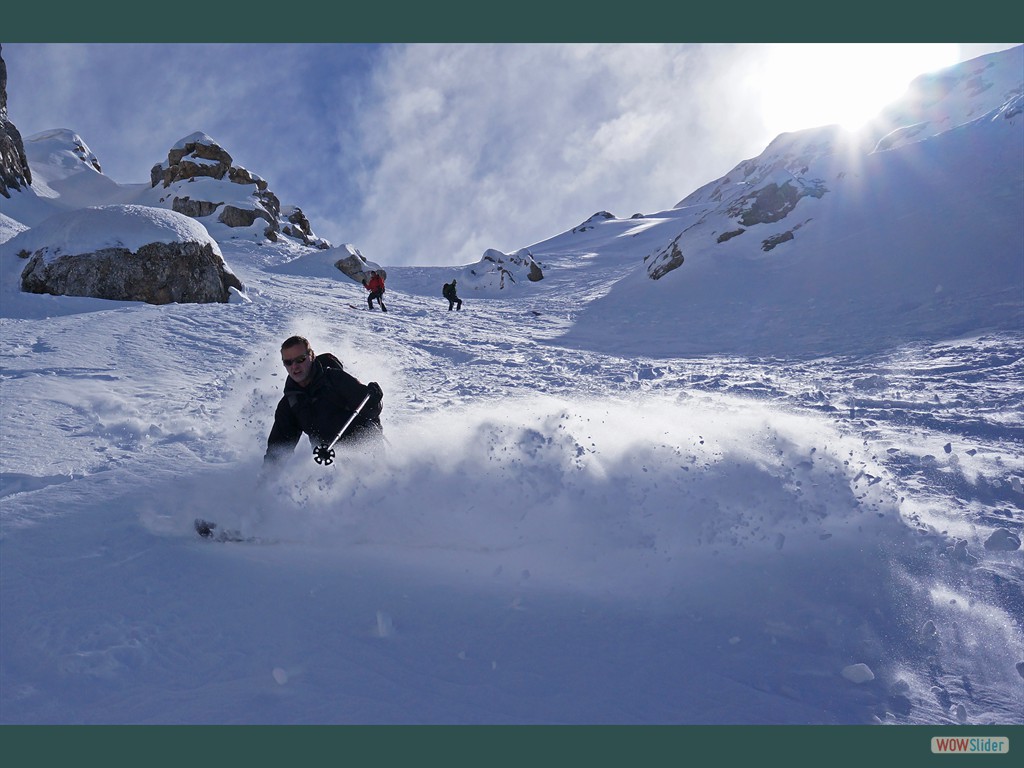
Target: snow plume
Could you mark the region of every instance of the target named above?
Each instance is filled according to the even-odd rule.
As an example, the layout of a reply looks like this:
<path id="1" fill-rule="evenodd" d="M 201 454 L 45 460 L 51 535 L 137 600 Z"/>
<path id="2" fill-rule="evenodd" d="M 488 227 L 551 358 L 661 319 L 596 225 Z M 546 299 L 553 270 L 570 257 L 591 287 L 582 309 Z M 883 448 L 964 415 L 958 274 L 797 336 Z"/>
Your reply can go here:
<path id="1" fill-rule="evenodd" d="M 593 599 L 693 620 L 695 637 L 756 648 L 768 670 L 780 644 L 798 643 L 823 665 L 830 656 L 860 661 L 895 687 L 890 696 L 936 699 L 927 689 L 926 659 L 969 646 L 974 660 L 969 670 L 952 655 L 946 680 L 980 678 L 1021 652 L 1005 607 L 956 599 L 957 563 L 933 555 L 948 539 L 933 534 L 923 537 L 901 516 L 898 489 L 871 442 L 841 429 L 824 415 L 788 410 L 755 400 L 716 393 L 597 397 L 570 402 L 554 396 L 530 394 L 491 403 L 400 413 L 386 421 L 389 438 L 385 454 L 375 457 L 338 446 L 336 463 L 324 467 L 309 461 L 310 446 L 303 440 L 268 494 L 254 487 L 263 446 L 253 442 L 243 460 L 175 482 L 173 496 L 156 493 L 144 506 L 143 523 L 154 532 L 170 534 L 188 526 L 197 509 L 215 510 L 219 524 L 278 544 L 276 555 L 363 563 L 362 567 L 466 593 L 493 594 L 520 611 L 539 599 Z M 392 612 L 380 609 L 369 632 L 382 638 L 400 635 Z M 934 618 L 944 639 L 923 637 L 919 627 Z M 982 626 L 995 633 L 998 643 L 984 639 Z"/>
<path id="2" fill-rule="evenodd" d="M 338 548 L 363 547 L 425 568 L 462 569 L 466 558 L 516 575 L 525 568 L 552 589 L 658 591 L 675 582 L 678 568 L 732 569 L 746 561 L 769 565 L 772 558 L 824 557 L 845 538 L 867 543 L 883 530 L 891 537 L 903 529 L 886 474 L 859 441 L 841 434 L 825 420 L 723 395 L 599 398 L 574 403 L 550 396 L 529 395 L 491 404 L 474 404 L 386 419 L 387 450 L 378 458 L 337 446 L 337 463 L 324 467 L 309 461 L 310 444 L 301 440 L 270 501 L 262 502 L 255 491 L 225 490 L 247 485 L 241 477 L 196 479 L 195 497 L 213 501 L 222 524 L 258 535 L 304 540 Z M 255 475 L 263 445 L 252 444 L 246 469 Z"/>

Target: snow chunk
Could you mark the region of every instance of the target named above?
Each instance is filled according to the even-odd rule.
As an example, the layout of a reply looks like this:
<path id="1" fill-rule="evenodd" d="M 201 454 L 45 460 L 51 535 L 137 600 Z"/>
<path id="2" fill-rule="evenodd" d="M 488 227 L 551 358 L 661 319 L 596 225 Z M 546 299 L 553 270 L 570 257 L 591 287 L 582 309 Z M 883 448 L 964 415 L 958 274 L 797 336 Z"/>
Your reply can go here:
<path id="1" fill-rule="evenodd" d="M 932 620 L 927 620 L 922 626 L 919 631 L 919 640 L 922 646 L 934 653 L 938 649 L 939 643 L 937 628 Z"/>
<path id="2" fill-rule="evenodd" d="M 1015 551 L 1021 547 L 1021 538 L 1005 528 L 998 528 L 992 533 L 984 543 L 985 550 L 1006 551 Z"/>
<path id="3" fill-rule="evenodd" d="M 844 678 L 858 684 L 873 680 L 875 676 L 871 669 L 865 663 L 857 663 L 846 667 L 841 671 Z"/>

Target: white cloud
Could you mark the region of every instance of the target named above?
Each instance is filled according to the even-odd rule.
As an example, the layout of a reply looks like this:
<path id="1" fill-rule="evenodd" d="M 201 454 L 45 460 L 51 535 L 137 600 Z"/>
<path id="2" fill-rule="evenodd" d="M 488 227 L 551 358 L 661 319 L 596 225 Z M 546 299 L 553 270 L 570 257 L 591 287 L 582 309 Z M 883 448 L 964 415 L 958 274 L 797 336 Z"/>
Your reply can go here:
<path id="1" fill-rule="evenodd" d="M 362 145 L 370 149 L 361 210 L 350 226 L 358 245 L 381 260 L 464 263 L 475 261 L 487 247 L 510 252 L 569 228 L 601 209 L 625 216 L 669 208 L 686 193 L 758 150 L 758 139 L 732 139 L 750 133 L 750 115 L 736 119 L 721 105 L 735 56 L 735 46 L 542 44 L 442 46 L 420 44 L 393 48 L 375 77 L 373 95 L 360 114 Z M 474 221 L 479 230 L 467 233 L 466 219 Z"/>
<path id="2" fill-rule="evenodd" d="M 318 234 L 337 244 L 348 242 L 379 263 L 470 263 L 489 247 L 511 252 L 570 228 L 601 209 L 622 216 L 667 209 L 692 191 L 760 152 L 775 135 L 764 123 L 762 74 L 772 46 L 727 44 L 526 44 L 421 44 L 380 46 L 345 44 L 5 44 L 3 54 L 9 70 L 9 117 L 25 135 L 60 127 L 78 132 L 98 156 L 105 173 L 119 183 L 149 182 L 149 171 L 178 139 L 199 129 L 217 139 L 239 164 L 265 178 L 283 203 L 301 206 Z M 964 56 L 987 52 L 979 47 L 962 46 Z"/>

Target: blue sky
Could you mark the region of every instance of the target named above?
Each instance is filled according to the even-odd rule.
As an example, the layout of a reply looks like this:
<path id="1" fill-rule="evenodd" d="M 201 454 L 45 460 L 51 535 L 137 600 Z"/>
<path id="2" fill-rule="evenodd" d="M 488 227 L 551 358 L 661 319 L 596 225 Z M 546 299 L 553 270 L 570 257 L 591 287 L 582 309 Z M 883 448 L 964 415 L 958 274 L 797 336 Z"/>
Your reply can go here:
<path id="1" fill-rule="evenodd" d="M 319 236 L 358 247 L 366 257 L 383 264 L 466 264 L 477 260 L 488 247 L 509 253 L 573 227 L 601 209 L 622 217 L 668 209 L 693 190 L 761 152 L 778 133 L 855 118 L 857 108 L 874 110 L 900 95 L 912 76 L 1011 45 L 859 44 L 464 43 L 454 44 L 269 43 L 251 44 L 20 43 L 2 45 L 8 72 L 8 117 L 26 137 L 44 130 L 67 127 L 80 135 L 115 182 L 144 183 L 177 140 L 197 130 L 211 135 L 243 166 L 266 179 L 283 203 L 301 206 Z"/>

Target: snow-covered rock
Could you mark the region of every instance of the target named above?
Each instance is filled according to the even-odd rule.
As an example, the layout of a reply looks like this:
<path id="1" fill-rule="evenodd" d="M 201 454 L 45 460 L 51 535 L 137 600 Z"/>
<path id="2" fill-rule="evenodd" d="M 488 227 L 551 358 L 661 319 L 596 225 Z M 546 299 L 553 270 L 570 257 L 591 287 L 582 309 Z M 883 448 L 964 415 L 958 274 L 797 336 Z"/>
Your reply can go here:
<path id="1" fill-rule="evenodd" d="M 479 262 L 464 269 L 461 278 L 460 286 L 472 289 L 481 288 L 495 289 L 502 291 L 510 289 L 514 286 L 543 280 L 544 276 L 542 268 L 528 249 L 522 249 L 513 254 L 506 254 L 494 249 L 487 249 Z"/>
<path id="2" fill-rule="evenodd" d="M 2 250 L 28 260 L 21 274 L 21 288 L 24 292 L 146 302 L 155 304 L 229 302 L 232 288 L 243 291 L 242 284 L 225 263 L 219 247 L 203 226 L 185 216 L 166 210 L 134 205 L 113 205 L 77 210 L 58 214 L 8 240 Z"/>
<path id="3" fill-rule="evenodd" d="M 259 220 L 265 222 L 260 235 L 273 243 L 282 234 L 295 238 L 307 245 L 319 248 L 330 248 L 330 243 L 316 236 L 301 209 L 295 206 L 283 207 L 277 196 L 269 189 L 267 181 L 243 167 L 234 165 L 231 155 L 213 139 L 202 131 L 197 131 L 181 139 L 170 149 L 166 160 L 153 166 L 150 172 L 150 183 L 153 191 L 148 197 L 148 204 L 165 206 L 198 220 L 213 217 L 212 221 L 231 229 L 249 229 Z"/>

